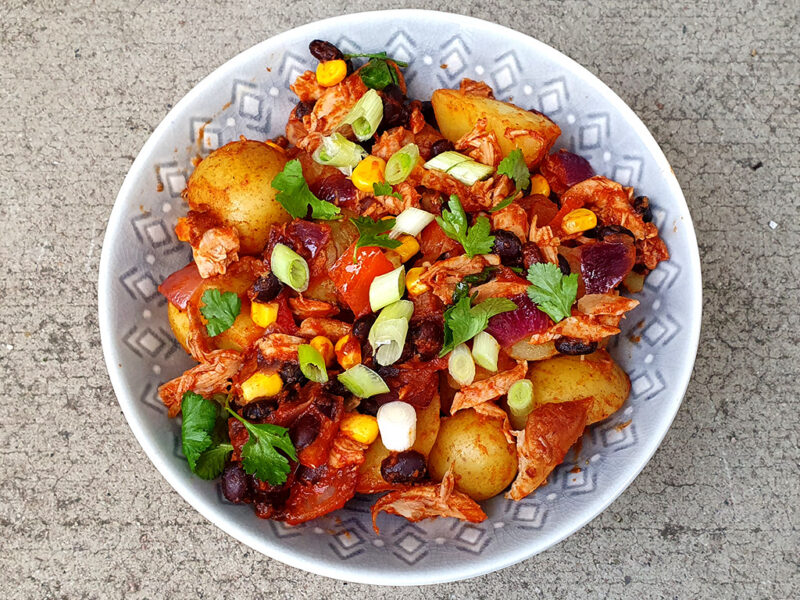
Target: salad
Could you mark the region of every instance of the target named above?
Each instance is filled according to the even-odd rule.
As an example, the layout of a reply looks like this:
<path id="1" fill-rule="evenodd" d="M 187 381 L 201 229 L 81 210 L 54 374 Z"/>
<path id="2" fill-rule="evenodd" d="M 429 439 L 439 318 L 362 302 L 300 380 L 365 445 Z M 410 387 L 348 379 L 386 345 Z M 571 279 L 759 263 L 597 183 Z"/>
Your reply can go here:
<path id="1" fill-rule="evenodd" d="M 619 292 L 640 292 L 647 274 L 670 255 L 653 222 L 648 198 L 596 173 L 584 158 L 553 147 L 562 131 L 547 115 L 496 99 L 487 83 L 464 79 L 458 89 L 436 89 L 429 100 L 409 98 L 401 63 L 384 53 L 345 54 L 329 42 L 314 39 L 308 48 L 320 64 L 299 76 L 291 88 L 300 100 L 288 116 L 284 136 L 266 140 L 240 139 L 215 150 L 197 164 L 182 194 L 190 209 L 175 225 L 178 238 L 192 246 L 193 262 L 167 277 L 158 289 L 166 297 L 169 322 L 177 340 L 197 364 L 158 389 L 170 417 L 181 416 L 182 451 L 192 472 L 203 479 L 217 479 L 227 501 L 252 505 L 258 517 L 300 524 L 341 508 L 356 494 L 377 494 L 372 510 L 374 528 L 382 511 L 412 520 L 446 516 L 478 523 L 487 518 L 479 502 L 500 494 L 518 501 L 540 487 L 589 425 L 607 418 L 622 406 L 630 391 L 629 378 L 604 348 L 638 301 Z"/>

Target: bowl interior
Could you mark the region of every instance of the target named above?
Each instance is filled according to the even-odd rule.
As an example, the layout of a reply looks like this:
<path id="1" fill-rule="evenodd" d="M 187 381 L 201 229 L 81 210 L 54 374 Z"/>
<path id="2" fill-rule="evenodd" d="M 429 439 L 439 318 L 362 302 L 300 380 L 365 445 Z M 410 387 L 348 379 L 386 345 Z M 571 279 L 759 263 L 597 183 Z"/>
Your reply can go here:
<path id="1" fill-rule="evenodd" d="M 658 446 L 676 413 L 692 370 L 700 323 L 700 274 L 696 243 L 688 210 L 676 180 L 660 149 L 634 113 L 593 75 L 548 46 L 506 28 L 462 16 L 425 11 L 388 11 L 339 17 L 294 29 L 251 48 L 215 71 L 177 104 L 149 139 L 130 170 L 114 206 L 104 242 L 99 287 L 101 333 L 106 360 L 116 394 L 135 435 L 155 465 L 182 496 L 212 522 L 255 549 L 294 566 L 333 577 L 361 582 L 406 585 L 461 579 L 500 568 L 541 551 L 572 532 L 598 514 L 632 481 Z M 649 276 L 638 307 L 623 323 L 623 331 L 610 350 L 632 378 L 632 396 L 618 413 L 588 430 L 578 453 L 571 453 L 543 487 L 517 504 L 498 497 L 484 504 L 490 519 L 476 526 L 446 518 L 414 524 L 394 516 L 380 516 L 381 536 L 374 536 L 370 522 L 371 498 L 356 497 L 346 508 L 320 520 L 297 527 L 257 519 L 250 507 L 227 504 L 215 485 L 192 476 L 180 451 L 178 420 L 169 420 L 157 396 L 157 387 L 192 364 L 169 332 L 165 302 L 155 289 L 164 277 L 191 260 L 190 248 L 178 242 L 172 228 L 186 209 L 180 194 L 192 169 L 191 160 L 241 136 L 262 139 L 280 134 L 296 98 L 288 87 L 295 77 L 315 63 L 306 50 L 310 39 L 329 39 L 345 51 L 387 51 L 389 55 L 408 62 L 409 97 L 427 98 L 436 87 L 456 87 L 463 77 L 486 80 L 499 97 L 548 114 L 564 130 L 559 145 L 587 157 L 597 171 L 652 198 L 655 220 L 673 256 Z"/>

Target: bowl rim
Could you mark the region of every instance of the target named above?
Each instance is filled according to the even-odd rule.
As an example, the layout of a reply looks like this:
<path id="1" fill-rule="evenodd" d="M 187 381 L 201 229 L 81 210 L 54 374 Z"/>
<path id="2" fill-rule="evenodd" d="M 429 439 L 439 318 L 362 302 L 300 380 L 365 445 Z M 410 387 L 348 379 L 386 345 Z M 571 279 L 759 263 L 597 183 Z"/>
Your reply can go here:
<path id="1" fill-rule="evenodd" d="M 116 198 L 106 227 L 99 266 L 98 287 L 98 317 L 104 358 L 114 392 L 124 415 L 139 444 L 155 467 L 179 495 L 204 517 L 229 535 L 264 555 L 294 567 L 331 578 L 358 583 L 403 586 L 434 584 L 468 579 L 505 568 L 546 550 L 580 529 L 604 511 L 632 482 L 649 462 L 670 428 L 685 395 L 693 371 L 700 334 L 702 311 L 702 279 L 699 252 L 692 220 L 678 181 L 663 152 L 643 122 L 623 100 L 594 74 L 563 53 L 528 35 L 498 24 L 473 17 L 442 11 L 415 9 L 392 9 L 345 14 L 312 22 L 286 30 L 238 53 L 201 80 L 168 112 L 139 151 L 126 176 Z M 490 30 L 513 41 L 534 47 L 538 53 L 572 69 L 584 84 L 589 84 L 621 113 L 654 158 L 661 176 L 665 178 L 671 198 L 686 215 L 682 225 L 686 230 L 689 253 L 690 287 L 687 307 L 690 311 L 689 347 L 679 381 L 673 382 L 674 411 L 663 420 L 660 432 L 642 441 L 642 451 L 620 479 L 606 491 L 603 499 L 575 519 L 547 534 L 540 534 L 535 543 L 523 544 L 492 559 L 466 560 L 462 566 L 396 573 L 344 563 L 320 562 L 299 551 L 282 546 L 279 541 L 260 535 L 255 531 L 242 527 L 225 517 L 225 513 L 196 495 L 184 482 L 185 478 L 171 468 L 167 459 L 148 436 L 143 423 L 134 413 L 135 396 L 125 387 L 120 370 L 121 360 L 112 335 L 116 325 L 111 320 L 112 245 L 124 223 L 124 204 L 136 181 L 149 166 L 144 159 L 155 147 L 163 132 L 174 123 L 193 99 L 206 93 L 224 73 L 235 68 L 236 64 L 262 53 L 265 46 L 305 34 L 313 38 L 315 29 L 320 26 L 346 26 L 347 20 L 373 18 L 405 20 L 446 20 L 464 27 Z"/>

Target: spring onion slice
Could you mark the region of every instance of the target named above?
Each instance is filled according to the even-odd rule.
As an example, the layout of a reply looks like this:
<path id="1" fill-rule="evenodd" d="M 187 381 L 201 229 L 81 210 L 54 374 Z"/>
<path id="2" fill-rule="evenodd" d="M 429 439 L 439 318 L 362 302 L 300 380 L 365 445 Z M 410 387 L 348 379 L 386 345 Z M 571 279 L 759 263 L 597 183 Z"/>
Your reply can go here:
<path id="1" fill-rule="evenodd" d="M 447 174 L 453 177 L 466 185 L 470 186 L 480 180 L 484 179 L 494 173 L 495 169 L 493 167 L 470 160 L 458 164 L 447 171 Z"/>
<path id="2" fill-rule="evenodd" d="M 492 335 L 484 331 L 482 331 L 473 338 L 472 355 L 475 362 L 480 366 L 492 372 L 496 372 L 498 368 L 498 361 L 500 345 Z"/>
<path id="3" fill-rule="evenodd" d="M 416 165 L 419 158 L 419 149 L 417 145 L 413 143 L 409 143 L 391 156 L 386 164 L 385 173 L 385 179 L 388 184 L 395 185 L 401 183 L 408 177 L 413 169 Z"/>
<path id="4" fill-rule="evenodd" d="M 362 364 L 358 364 L 340 374 L 337 378 L 351 393 L 361 398 L 365 398 L 390 391 L 387 385 L 379 375 L 367 367 Z"/>
<path id="5" fill-rule="evenodd" d="M 401 299 L 405 289 L 405 267 L 402 265 L 392 271 L 379 276 L 375 277 L 371 283 L 369 291 L 369 297 L 371 309 L 375 312 Z"/>
<path id="6" fill-rule="evenodd" d="M 375 133 L 383 117 L 383 104 L 380 96 L 374 89 L 370 89 L 356 103 L 350 111 L 342 123 L 342 125 L 351 125 L 354 133 L 359 141 L 364 141 L 370 139 Z"/>
<path id="7" fill-rule="evenodd" d="M 327 165 L 339 168 L 354 167 L 367 156 L 367 152 L 360 146 L 349 140 L 339 133 L 335 132 L 329 136 L 322 139 L 322 142 L 313 155 L 313 159 L 318 163 L 323 165 Z"/>
<path id="8" fill-rule="evenodd" d="M 383 309 L 372 326 L 368 335 L 368 340 L 372 347 L 377 362 L 381 365 L 387 365 L 392 364 L 398 360 L 402 354 L 408 331 L 410 318 L 413 313 L 413 302 L 406 300 L 399 300 Z"/>
<path id="9" fill-rule="evenodd" d="M 450 375 L 459 385 L 464 386 L 471 384 L 474 380 L 476 372 L 475 363 L 469 349 L 466 344 L 462 343 L 455 347 L 450 354 L 448 361 L 448 370 Z"/>
<path id="10" fill-rule="evenodd" d="M 309 344 L 301 344 L 298 348 L 298 359 L 300 368 L 303 375 L 313 382 L 322 383 L 326 383 L 328 379 L 327 371 L 324 359 L 320 352 L 315 348 Z"/>
<path id="11" fill-rule="evenodd" d="M 273 250 L 270 261 L 271 270 L 280 281 L 289 286 L 296 291 L 303 292 L 308 288 L 310 276 L 309 268 L 305 259 L 284 244 L 278 243 Z"/>
<path id="12" fill-rule="evenodd" d="M 434 215 L 426 211 L 412 207 L 408 207 L 396 217 L 395 224 L 389 234 L 390 238 L 395 239 L 401 235 L 406 234 L 416 236 L 420 234 L 422 230 L 434 220 Z"/>
<path id="13" fill-rule="evenodd" d="M 513 384 L 510 388 L 507 395 L 507 402 L 509 409 L 511 422 L 513 427 L 518 430 L 523 429 L 526 423 L 528 414 L 533 410 L 533 385 L 531 381 L 527 379 L 521 379 Z"/>
<path id="14" fill-rule="evenodd" d="M 424 168 L 429 169 L 438 170 L 446 172 L 450 169 L 459 164 L 465 162 L 472 161 L 472 159 L 465 155 L 455 151 L 447 151 L 437 155 L 429 160 L 424 164 Z"/>

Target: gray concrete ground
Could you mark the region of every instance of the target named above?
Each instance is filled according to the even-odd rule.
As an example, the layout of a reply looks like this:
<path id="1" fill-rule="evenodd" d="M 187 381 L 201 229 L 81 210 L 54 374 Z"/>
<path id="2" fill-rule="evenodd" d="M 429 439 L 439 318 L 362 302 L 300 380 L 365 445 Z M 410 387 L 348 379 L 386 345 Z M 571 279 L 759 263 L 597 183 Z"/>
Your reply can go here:
<path id="1" fill-rule="evenodd" d="M 704 328 L 694 377 L 682 408 L 661 449 L 632 486 L 602 516 L 558 546 L 515 567 L 473 580 L 423 589 L 400 590 L 354 585 L 312 576 L 259 556 L 202 519 L 169 487 L 138 447 L 117 405 L 103 365 L 96 319 L 96 277 L 102 233 L 117 191 L 136 153 L 169 108 L 214 67 L 267 36 L 320 17 L 377 7 L 364 1 L 211 3 L 162 2 L 4 1 L 0 21 L 0 200 L 0 375 L 6 391 L 0 406 L 0 591 L 10 598 L 352 598 L 746 598 L 798 598 L 799 453 L 797 381 L 800 368 L 797 247 L 800 242 L 800 48 L 797 0 L 698 3 L 690 0 L 577 2 L 426 1 L 414 5 L 471 14 L 516 28 L 553 45 L 593 71 L 635 109 L 661 144 L 682 184 L 697 227 L 705 280 Z"/>

